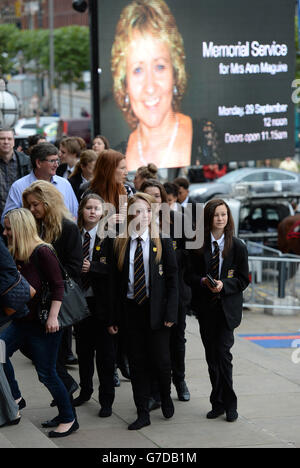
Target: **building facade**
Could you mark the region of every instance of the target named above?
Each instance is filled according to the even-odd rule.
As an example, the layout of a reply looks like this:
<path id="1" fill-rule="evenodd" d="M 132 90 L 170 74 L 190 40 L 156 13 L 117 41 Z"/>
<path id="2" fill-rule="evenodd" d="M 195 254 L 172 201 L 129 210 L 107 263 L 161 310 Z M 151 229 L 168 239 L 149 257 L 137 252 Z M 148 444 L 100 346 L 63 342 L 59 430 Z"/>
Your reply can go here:
<path id="1" fill-rule="evenodd" d="M 49 26 L 49 9 L 48 0 L 1 0 L 0 19 L 0 24 L 14 23 L 21 29 L 35 29 L 40 28 L 47 29 Z M 72 6 L 72 0 L 53 0 L 53 16 L 54 28 L 72 25 L 88 26 L 88 11 L 81 13 L 74 10 Z"/>

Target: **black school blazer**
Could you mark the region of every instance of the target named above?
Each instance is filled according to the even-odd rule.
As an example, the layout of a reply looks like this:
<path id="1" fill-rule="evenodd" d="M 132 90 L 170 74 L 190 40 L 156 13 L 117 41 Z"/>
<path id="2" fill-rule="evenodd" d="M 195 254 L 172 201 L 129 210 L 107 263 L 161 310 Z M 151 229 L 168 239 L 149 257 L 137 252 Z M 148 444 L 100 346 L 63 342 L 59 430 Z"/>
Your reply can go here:
<path id="1" fill-rule="evenodd" d="M 149 260 L 150 266 L 149 271 L 150 317 L 150 327 L 154 330 L 162 328 L 165 321 L 176 323 L 178 311 L 178 276 L 176 256 L 173 247 L 172 241 L 167 238 L 161 239 L 162 247 L 162 257 L 159 263 L 155 262 L 156 252 L 155 244 L 150 239 L 150 251 Z M 124 324 L 123 318 L 125 317 L 124 308 L 128 290 L 129 266 L 130 240 L 127 247 L 122 271 L 117 270 L 117 259 L 114 255 L 113 276 L 112 280 L 113 288 L 113 296 L 111 300 L 114 304 L 114 312 L 110 319 L 110 325 L 120 325 Z"/>
<path id="2" fill-rule="evenodd" d="M 220 279 L 223 283 L 223 288 L 220 294 L 223 309 L 228 327 L 232 330 L 240 324 L 242 316 L 243 292 L 249 284 L 248 254 L 246 246 L 242 241 L 234 237 L 230 251 L 223 261 Z M 195 311 L 200 319 L 203 314 L 209 314 L 209 307 L 213 293 L 205 286 L 201 286 L 201 278 L 205 277 L 210 268 L 211 250 L 205 248 L 198 251 L 189 250 L 189 262 L 187 272 L 185 278 L 192 290 L 192 307 Z"/>
<path id="3" fill-rule="evenodd" d="M 111 286 L 109 282 L 111 266 L 112 266 L 112 250 L 110 246 L 110 239 L 106 238 L 102 241 L 97 234 L 96 236 L 93 251 L 92 259 L 89 272 L 88 271 L 90 285 L 91 285 L 95 299 L 96 306 L 94 312 L 97 319 L 104 321 L 107 326 L 108 322 L 108 318 L 111 314 L 110 309 L 111 307 L 110 298 L 112 294 L 109 290 Z"/>

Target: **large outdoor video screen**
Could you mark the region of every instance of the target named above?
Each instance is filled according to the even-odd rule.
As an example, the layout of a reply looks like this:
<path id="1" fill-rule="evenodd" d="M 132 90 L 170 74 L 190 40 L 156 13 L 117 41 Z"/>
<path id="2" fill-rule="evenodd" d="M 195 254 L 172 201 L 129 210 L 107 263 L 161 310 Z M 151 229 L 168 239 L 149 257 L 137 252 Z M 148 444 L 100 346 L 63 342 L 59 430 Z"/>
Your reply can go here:
<path id="1" fill-rule="evenodd" d="M 108 138 L 112 147 L 118 149 L 126 154 L 128 170 L 135 170 L 151 161 L 159 167 L 181 167 L 196 164 L 216 163 L 286 157 L 294 155 L 294 105 L 292 101 L 295 56 L 294 35 L 295 0 L 152 0 L 138 1 L 118 0 L 100 0 L 99 5 L 99 47 L 101 111 L 101 133 Z"/>

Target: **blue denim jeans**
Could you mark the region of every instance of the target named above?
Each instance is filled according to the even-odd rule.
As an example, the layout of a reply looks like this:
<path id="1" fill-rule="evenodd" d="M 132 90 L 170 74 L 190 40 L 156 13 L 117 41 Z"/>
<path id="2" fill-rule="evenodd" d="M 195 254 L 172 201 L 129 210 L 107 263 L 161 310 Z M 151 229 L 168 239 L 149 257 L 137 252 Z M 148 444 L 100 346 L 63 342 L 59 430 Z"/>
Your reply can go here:
<path id="1" fill-rule="evenodd" d="M 59 422 L 66 423 L 73 421 L 75 417 L 70 398 L 65 386 L 57 374 L 56 369 L 56 361 L 62 333 L 61 330 L 55 333 L 50 333 L 46 334 L 45 329 L 39 323 L 33 322 L 28 322 L 14 321 L 0 334 L 0 339 L 6 342 L 6 363 L 4 366 L 5 373 L 11 389 L 14 399 L 19 399 L 21 395 L 18 384 L 15 378 L 14 370 L 10 360 L 10 358 L 20 347 L 25 346 L 30 350 L 33 362 L 37 371 L 39 380 L 45 385 L 57 403 L 59 414 Z"/>

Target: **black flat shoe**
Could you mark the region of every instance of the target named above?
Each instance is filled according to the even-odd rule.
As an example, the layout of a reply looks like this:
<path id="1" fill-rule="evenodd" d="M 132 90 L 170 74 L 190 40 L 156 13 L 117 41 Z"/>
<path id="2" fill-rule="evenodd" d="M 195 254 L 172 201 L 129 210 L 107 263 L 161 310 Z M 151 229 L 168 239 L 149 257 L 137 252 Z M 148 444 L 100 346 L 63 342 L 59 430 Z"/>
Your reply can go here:
<path id="1" fill-rule="evenodd" d="M 73 405 L 74 407 L 78 407 L 82 405 L 86 402 L 90 400 L 91 396 L 87 397 L 86 397 L 79 395 L 78 397 L 73 400 Z"/>
<path id="2" fill-rule="evenodd" d="M 237 420 L 238 418 L 238 414 L 236 410 L 228 410 L 230 411 L 226 411 L 226 421 L 229 422 L 233 422 Z"/>
<path id="3" fill-rule="evenodd" d="M 11 421 L 9 421 L 2 425 L 0 425 L 1 429 L 3 427 L 9 426 L 18 425 L 21 419 L 21 416 L 16 419 Z"/>
<path id="4" fill-rule="evenodd" d="M 60 438 L 68 436 L 79 429 L 79 425 L 77 420 L 75 419 L 72 425 L 69 430 L 62 433 L 54 431 L 50 431 L 49 433 L 49 437 L 52 438 Z"/>
<path id="5" fill-rule="evenodd" d="M 149 417 L 138 417 L 138 419 L 134 422 L 128 426 L 128 430 L 138 430 L 151 424 Z"/>
<path id="6" fill-rule="evenodd" d="M 149 411 L 152 411 L 161 407 L 161 402 L 156 400 L 152 397 L 151 396 L 148 403 L 148 407 Z"/>
<path id="7" fill-rule="evenodd" d="M 21 410 L 26 407 L 26 400 L 25 402 L 24 398 L 21 398 L 21 399 L 18 404 L 19 410 Z"/>
<path id="8" fill-rule="evenodd" d="M 187 386 L 185 381 L 184 380 L 175 385 L 179 401 L 189 401 L 190 399 L 190 393 Z"/>
<path id="9" fill-rule="evenodd" d="M 51 420 L 49 420 L 41 424 L 42 427 L 45 428 L 50 428 L 57 427 L 60 423 L 59 416 L 57 416 Z"/>
<path id="10" fill-rule="evenodd" d="M 112 408 L 110 407 L 102 407 L 99 412 L 98 415 L 99 417 L 103 418 L 110 417 L 112 414 Z"/>
<path id="11" fill-rule="evenodd" d="M 79 364 L 78 363 L 78 359 L 73 355 L 68 357 L 67 358 L 65 362 L 65 365 L 71 366 Z"/>
<path id="12" fill-rule="evenodd" d="M 161 401 L 161 406 L 162 412 L 164 417 L 168 419 L 172 417 L 174 415 L 174 411 L 175 411 L 173 402 L 171 398 L 172 397 L 170 397 L 166 399 Z"/>
<path id="13" fill-rule="evenodd" d="M 206 416 L 208 420 L 209 419 L 215 419 L 224 414 L 225 410 L 223 409 L 212 409 L 212 410 L 208 412 Z"/>

